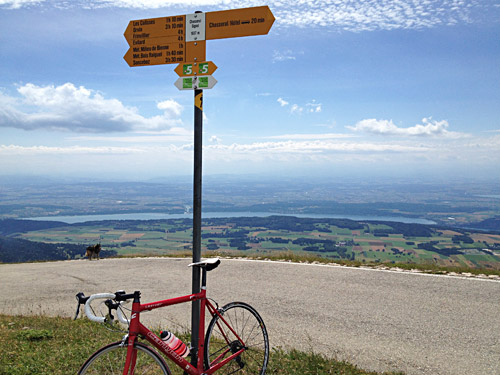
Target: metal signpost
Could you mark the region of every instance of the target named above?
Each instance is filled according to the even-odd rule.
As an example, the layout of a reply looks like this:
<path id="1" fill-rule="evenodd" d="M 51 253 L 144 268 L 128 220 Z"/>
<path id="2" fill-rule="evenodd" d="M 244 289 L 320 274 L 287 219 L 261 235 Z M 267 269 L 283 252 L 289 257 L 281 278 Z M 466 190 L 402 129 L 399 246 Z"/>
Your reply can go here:
<path id="1" fill-rule="evenodd" d="M 213 88 L 217 81 L 212 75 L 218 67 L 211 61 L 206 61 L 206 40 L 219 39 L 267 34 L 276 20 L 268 6 L 255 7 L 202 13 L 198 12 L 190 14 L 130 21 L 124 33 L 126 39 L 130 47 L 124 57 L 130 67 L 170 64 L 178 64 L 175 70 L 179 77 L 174 84 L 180 90 L 194 90 L 194 163 L 193 208 L 193 262 L 200 261 L 201 253 L 202 163 L 202 129 L 203 107 L 203 90 Z M 191 347 L 198 348 L 200 306 L 199 301 L 194 301 L 192 308 L 192 326 Z M 200 273 L 198 267 L 192 267 L 192 293 L 198 293 L 200 289 Z M 191 363 L 196 366 L 198 353 L 192 351 Z"/>

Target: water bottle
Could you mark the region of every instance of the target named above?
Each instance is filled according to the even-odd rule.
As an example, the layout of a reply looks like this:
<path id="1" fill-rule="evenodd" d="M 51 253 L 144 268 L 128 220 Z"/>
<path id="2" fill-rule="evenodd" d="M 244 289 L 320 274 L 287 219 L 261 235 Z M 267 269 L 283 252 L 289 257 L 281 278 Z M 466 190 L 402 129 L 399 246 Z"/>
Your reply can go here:
<path id="1" fill-rule="evenodd" d="M 178 338 L 172 333 L 168 331 L 161 331 L 160 334 L 160 338 L 173 350 L 180 356 L 185 358 L 189 355 L 190 351 L 188 347 Z"/>

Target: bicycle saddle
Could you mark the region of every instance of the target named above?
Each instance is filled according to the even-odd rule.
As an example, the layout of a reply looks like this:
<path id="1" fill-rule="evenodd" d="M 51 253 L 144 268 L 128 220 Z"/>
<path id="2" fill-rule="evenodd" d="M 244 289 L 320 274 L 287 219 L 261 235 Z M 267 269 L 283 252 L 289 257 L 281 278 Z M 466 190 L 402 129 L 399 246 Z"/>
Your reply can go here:
<path id="1" fill-rule="evenodd" d="M 219 258 L 212 258 L 198 262 L 189 264 L 188 266 L 191 267 L 199 267 L 204 268 L 208 271 L 212 270 L 216 268 L 217 268 L 220 263 L 221 262 Z"/>

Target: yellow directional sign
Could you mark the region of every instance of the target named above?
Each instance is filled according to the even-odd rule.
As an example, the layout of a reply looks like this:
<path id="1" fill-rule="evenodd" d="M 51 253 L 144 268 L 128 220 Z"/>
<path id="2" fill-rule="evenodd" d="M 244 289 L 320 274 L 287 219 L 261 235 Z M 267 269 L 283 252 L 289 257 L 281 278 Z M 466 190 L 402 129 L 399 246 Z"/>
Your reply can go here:
<path id="1" fill-rule="evenodd" d="M 211 12 L 206 13 L 206 23 L 205 36 L 206 40 L 259 35 L 267 34 L 274 23 L 275 19 L 271 11 L 268 6 L 245 8 L 221 11 Z"/>
<path id="2" fill-rule="evenodd" d="M 124 33 L 125 38 L 130 46 L 146 44 L 146 41 L 154 38 L 169 38 L 169 42 L 178 41 L 183 43 L 185 36 L 185 15 L 181 15 L 180 16 L 153 18 L 149 19 L 135 20 L 130 21 Z M 171 37 L 175 40 L 170 40 Z"/>
<path id="3" fill-rule="evenodd" d="M 147 37 L 143 37 L 143 35 L 147 35 L 147 33 L 140 34 L 131 34 L 136 36 L 136 38 L 130 39 L 132 43 L 129 43 L 130 47 L 138 47 L 149 44 L 165 44 L 180 43 L 184 43 L 183 39 L 184 37 L 181 38 L 177 35 L 152 38 Z"/>
<path id="4" fill-rule="evenodd" d="M 211 61 L 205 61 L 201 62 L 181 63 L 175 68 L 175 72 L 181 77 L 187 76 L 204 75 L 212 75 L 218 67 Z"/>
<path id="5" fill-rule="evenodd" d="M 185 60 L 184 61 L 188 62 L 205 61 L 206 59 L 206 43 L 205 39 L 200 41 L 187 41 L 186 44 Z"/>
<path id="6" fill-rule="evenodd" d="M 179 63 L 198 63 L 206 60 L 206 40 L 267 34 L 274 23 L 275 19 L 268 6 L 255 7 L 203 13 L 196 13 L 183 15 L 136 20 L 130 21 L 124 33 L 126 39 L 130 47 L 124 57 L 130 67 L 153 65 Z M 217 67 L 212 63 L 206 73 L 194 73 L 189 75 L 203 74 L 210 76 Z M 179 76 L 187 76 L 182 67 L 180 72 L 176 70 Z"/>
<path id="7" fill-rule="evenodd" d="M 135 46 L 131 46 L 125 55 L 124 58 L 128 65 L 132 67 L 150 65 L 170 64 L 174 63 L 185 62 L 185 42 L 164 43 L 160 44 L 148 41 L 148 43 Z"/>

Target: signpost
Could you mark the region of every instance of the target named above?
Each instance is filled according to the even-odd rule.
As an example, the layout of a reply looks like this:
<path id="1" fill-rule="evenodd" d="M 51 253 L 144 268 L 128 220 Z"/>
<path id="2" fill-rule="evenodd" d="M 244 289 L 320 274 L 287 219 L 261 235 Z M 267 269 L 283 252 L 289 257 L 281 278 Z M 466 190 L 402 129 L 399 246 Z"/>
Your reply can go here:
<path id="1" fill-rule="evenodd" d="M 211 89 L 217 82 L 212 75 L 218 67 L 211 61 L 206 61 L 206 40 L 262 35 L 267 34 L 276 20 L 268 6 L 255 7 L 202 13 L 198 12 L 191 14 L 136 20 L 130 21 L 124 33 L 129 49 L 123 58 L 130 67 L 147 66 L 178 63 L 175 71 L 180 78 L 174 84 L 180 90 L 194 90 L 194 163 L 193 196 L 193 263 L 201 260 L 201 231 L 202 135 L 203 101 L 203 89 Z M 193 349 L 198 349 L 200 305 L 198 300 L 192 303 L 192 322 L 191 345 Z M 192 293 L 198 293 L 200 289 L 200 277 L 199 268 L 192 267 Z M 191 350 L 191 363 L 196 367 L 198 363 L 198 352 Z"/>

